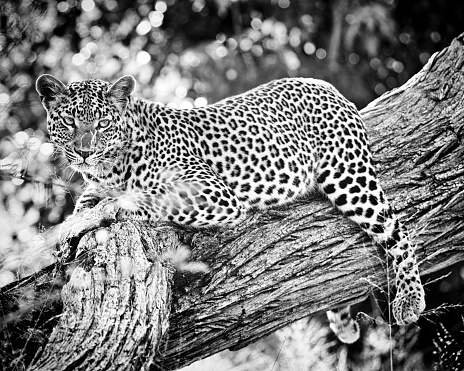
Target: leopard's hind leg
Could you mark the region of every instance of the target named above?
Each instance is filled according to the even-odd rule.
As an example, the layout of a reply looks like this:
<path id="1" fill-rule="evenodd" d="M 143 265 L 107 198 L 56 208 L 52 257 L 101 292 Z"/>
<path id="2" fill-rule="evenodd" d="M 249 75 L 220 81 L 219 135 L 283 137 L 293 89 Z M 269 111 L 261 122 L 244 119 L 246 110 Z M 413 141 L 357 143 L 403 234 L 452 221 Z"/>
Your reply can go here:
<path id="1" fill-rule="evenodd" d="M 425 308 L 425 294 L 421 283 L 415 255 L 415 248 L 411 243 L 404 227 L 393 213 L 376 176 L 370 155 L 367 149 L 352 147 L 352 150 L 340 149 L 334 154 L 328 154 L 318 167 L 317 183 L 319 188 L 344 215 L 359 225 L 377 243 L 384 247 L 393 260 L 393 266 L 395 273 L 396 297 L 392 304 L 394 317 L 399 325 L 416 322 Z M 336 165 L 331 160 L 331 156 L 344 159 L 344 161 L 338 161 Z M 357 156 L 360 152 L 362 156 Z"/>
<path id="2" fill-rule="evenodd" d="M 420 315 L 425 309 L 425 295 L 420 279 L 414 248 L 410 241 L 406 230 L 392 211 L 377 178 L 368 148 L 361 145 L 357 147 L 353 143 L 367 143 L 365 136 L 363 141 L 351 140 L 351 148 L 339 148 L 321 158 L 317 171 L 317 184 L 319 188 L 345 216 L 357 224 L 378 244 L 384 247 L 393 260 L 393 268 L 395 273 L 396 297 L 392 304 L 395 320 L 401 325 L 417 321 Z M 338 327 L 334 325 L 343 338 L 345 332 L 351 334 L 354 326 L 346 317 Z M 338 318 L 336 314 L 329 313 L 329 318 Z"/>

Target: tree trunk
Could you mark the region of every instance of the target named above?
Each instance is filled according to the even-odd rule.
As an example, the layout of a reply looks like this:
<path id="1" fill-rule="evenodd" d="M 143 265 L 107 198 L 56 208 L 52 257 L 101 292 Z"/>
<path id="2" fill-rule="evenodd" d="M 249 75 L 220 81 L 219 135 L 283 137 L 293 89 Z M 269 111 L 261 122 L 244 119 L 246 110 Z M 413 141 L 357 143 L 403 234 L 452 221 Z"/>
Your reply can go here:
<path id="1" fill-rule="evenodd" d="M 332 24 L 329 43 L 327 55 L 328 64 L 328 68 L 331 74 L 336 73 L 339 69 L 339 63 L 337 60 L 339 54 L 343 31 L 344 18 L 348 11 L 349 5 L 348 0 L 337 0 L 332 2 L 331 6 Z"/>
<path id="2" fill-rule="evenodd" d="M 109 212 L 99 205 L 87 219 L 91 222 L 67 232 L 65 265 L 57 265 L 2 289 L 0 299 L 3 318 L 1 339 L 4 368 L 27 366 L 33 370 L 83 369 L 102 370 L 176 369 L 225 349 L 238 349 L 300 318 L 341 305 L 362 301 L 376 286 L 387 287 L 389 276 L 384 253 L 354 225 L 333 209 L 327 200 L 315 194 L 285 208 L 257 213 L 233 230 L 187 231 L 164 225 L 151 225 L 135 222 L 114 222 L 115 209 Z M 461 141 L 464 124 L 463 94 L 464 90 L 464 34 L 453 41 L 451 46 L 433 56 L 423 70 L 402 87 L 380 97 L 361 112 L 366 124 L 380 179 L 393 208 L 408 228 L 412 238 L 418 245 L 417 254 L 422 276 L 464 260 L 464 148 Z M 206 263 L 209 273 L 195 272 L 197 266 L 185 264 L 183 257 L 184 244 L 191 249 L 190 261 Z M 173 273 L 172 262 L 186 270 Z M 49 294 L 62 288 L 61 296 Z"/>

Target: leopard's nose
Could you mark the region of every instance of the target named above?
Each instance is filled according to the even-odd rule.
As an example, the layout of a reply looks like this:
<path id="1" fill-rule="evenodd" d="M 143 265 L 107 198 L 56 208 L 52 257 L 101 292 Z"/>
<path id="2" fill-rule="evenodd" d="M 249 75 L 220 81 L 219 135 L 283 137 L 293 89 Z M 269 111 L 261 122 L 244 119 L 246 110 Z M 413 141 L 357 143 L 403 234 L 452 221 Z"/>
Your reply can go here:
<path id="1" fill-rule="evenodd" d="M 76 148 L 75 152 L 83 158 L 84 160 L 90 156 L 93 152 L 94 151 L 78 150 Z"/>
<path id="2" fill-rule="evenodd" d="M 80 144 L 79 142 L 79 138 L 76 142 L 75 150 L 84 160 L 90 156 L 93 153 L 92 148 L 92 141 L 93 137 L 92 133 L 88 132 L 85 132 L 80 138 Z"/>

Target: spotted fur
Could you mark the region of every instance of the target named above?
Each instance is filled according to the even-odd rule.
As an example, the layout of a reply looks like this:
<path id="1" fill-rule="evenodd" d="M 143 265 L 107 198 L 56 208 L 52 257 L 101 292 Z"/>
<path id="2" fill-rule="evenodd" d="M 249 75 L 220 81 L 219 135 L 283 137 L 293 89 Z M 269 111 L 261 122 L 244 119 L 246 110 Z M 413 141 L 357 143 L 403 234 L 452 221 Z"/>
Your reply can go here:
<path id="1" fill-rule="evenodd" d="M 320 190 L 348 218 L 356 223 L 378 243 L 384 246 L 393 258 L 396 275 L 397 295 L 392 307 L 398 324 L 416 321 L 426 305 L 413 248 L 404 229 L 392 211 L 376 176 L 364 125 L 355 106 L 344 98 L 333 86 L 320 80 L 300 78 L 277 80 L 207 107 L 184 110 L 175 109 L 132 97 L 135 81 L 131 76 L 124 76 L 113 84 L 98 80 L 86 80 L 65 85 L 50 75 L 42 75 L 37 82 L 37 89 L 48 114 L 48 127 L 51 140 L 63 151 L 72 168 L 80 172 L 89 185 L 79 200 L 75 210 L 92 206 L 105 195 L 106 189 L 115 189 L 135 195 L 136 208 L 127 212 L 131 218 L 164 220 L 195 227 L 222 225 L 234 226 L 252 208 L 263 209 L 288 203 L 311 190 Z M 359 330 L 346 309 L 329 313 L 330 325 L 344 342 L 353 342 L 359 337 Z"/>

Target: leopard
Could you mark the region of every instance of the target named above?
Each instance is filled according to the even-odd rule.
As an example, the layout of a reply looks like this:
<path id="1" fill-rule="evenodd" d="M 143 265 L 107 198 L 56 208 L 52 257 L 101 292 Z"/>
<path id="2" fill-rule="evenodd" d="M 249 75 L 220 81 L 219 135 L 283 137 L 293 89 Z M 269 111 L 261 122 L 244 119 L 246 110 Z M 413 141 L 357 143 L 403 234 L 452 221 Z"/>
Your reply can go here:
<path id="1" fill-rule="evenodd" d="M 232 228 L 245 220 L 251 210 L 264 210 L 288 204 L 311 192 L 318 192 L 325 196 L 342 215 L 353 222 L 377 244 L 385 249 L 387 258 L 392 260 L 395 275 L 396 297 L 392 304 L 393 314 L 399 326 L 416 322 L 425 309 L 425 297 L 413 244 L 406 228 L 393 211 L 380 184 L 370 148 L 365 125 L 355 105 L 349 101 L 330 83 L 314 78 L 293 77 L 271 81 L 246 92 L 203 107 L 181 109 L 136 97 L 134 93 L 136 82 L 134 76 L 124 75 L 112 83 L 97 79 L 86 79 L 65 84 L 52 75 L 44 74 L 36 80 L 36 89 L 47 114 L 47 126 L 50 140 L 64 155 L 70 168 L 82 174 L 86 187 L 76 204 L 74 213 L 93 207 L 105 197 L 109 188 L 133 195 L 133 207 L 127 209 L 126 216 L 138 220 L 171 222 L 181 226 L 194 228 L 223 227 Z M 360 338 L 360 325 L 351 317 L 349 305 L 326 312 L 330 326 L 341 341 L 350 344 Z"/>

